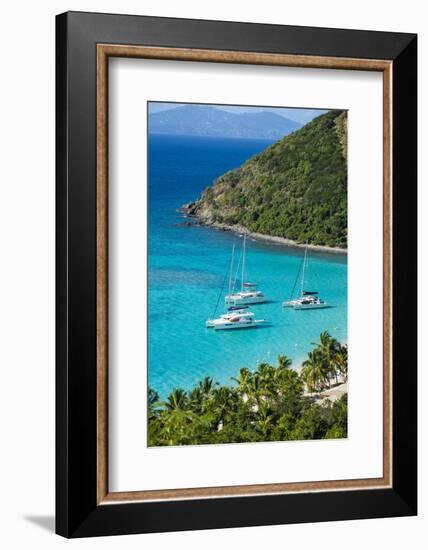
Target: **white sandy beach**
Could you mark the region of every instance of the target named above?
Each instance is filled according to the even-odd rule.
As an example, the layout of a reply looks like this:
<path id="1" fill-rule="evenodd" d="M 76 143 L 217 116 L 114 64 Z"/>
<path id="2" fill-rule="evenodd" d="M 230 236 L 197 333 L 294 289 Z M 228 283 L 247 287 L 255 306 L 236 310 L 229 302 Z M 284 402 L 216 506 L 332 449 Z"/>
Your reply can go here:
<path id="1" fill-rule="evenodd" d="M 321 392 L 319 402 L 327 400 L 334 402 L 335 401 L 348 392 L 348 386 L 347 382 L 346 382 Z"/>

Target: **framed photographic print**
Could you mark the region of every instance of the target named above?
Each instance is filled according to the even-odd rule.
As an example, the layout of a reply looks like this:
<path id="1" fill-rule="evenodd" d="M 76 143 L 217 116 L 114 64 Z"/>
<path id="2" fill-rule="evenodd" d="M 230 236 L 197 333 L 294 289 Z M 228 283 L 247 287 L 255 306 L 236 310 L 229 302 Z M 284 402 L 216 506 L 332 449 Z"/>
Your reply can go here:
<path id="1" fill-rule="evenodd" d="M 416 463 L 416 35 L 405 34 L 69 12 L 57 16 L 57 533 L 72 537 L 413 515 L 417 510 Z"/>

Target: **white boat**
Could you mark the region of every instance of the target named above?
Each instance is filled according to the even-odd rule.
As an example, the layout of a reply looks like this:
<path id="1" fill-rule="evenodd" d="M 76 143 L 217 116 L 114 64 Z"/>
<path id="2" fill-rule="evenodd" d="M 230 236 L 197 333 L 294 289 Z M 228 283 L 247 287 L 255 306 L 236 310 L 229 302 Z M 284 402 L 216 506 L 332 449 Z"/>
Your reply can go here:
<path id="1" fill-rule="evenodd" d="M 225 297 L 225 304 L 233 304 L 237 306 L 244 305 L 249 305 L 267 302 L 267 299 L 264 294 L 264 293 L 256 289 L 257 283 L 245 282 L 245 266 L 246 244 L 246 235 L 244 234 L 242 258 L 241 288 L 240 292 L 231 292 L 231 280 L 230 278 L 229 292 Z M 232 276 L 233 263 L 232 259 L 231 271 L 230 273 Z"/>
<path id="2" fill-rule="evenodd" d="M 301 292 L 298 298 L 283 302 L 283 307 L 289 307 L 298 310 L 320 309 L 328 307 L 328 303 L 320 298 L 317 291 L 307 291 L 304 289 L 305 281 L 305 275 L 307 268 L 307 261 L 308 263 L 307 252 L 308 248 L 306 245 L 305 252 L 303 263 L 302 275 L 301 288 Z"/>
<path id="3" fill-rule="evenodd" d="M 220 298 L 223 291 L 223 287 L 220 292 L 219 298 L 212 318 L 208 319 L 205 323 L 206 328 L 214 328 L 218 325 L 224 324 L 224 322 L 229 320 L 238 316 L 244 318 L 250 318 L 254 317 L 254 313 L 249 310 L 248 305 L 244 305 L 238 306 L 235 305 L 228 307 L 226 312 L 222 314 L 217 318 L 215 316 Z M 234 260 L 235 242 L 232 248 L 231 262 L 230 266 L 229 281 L 229 295 L 232 291 L 232 286 L 233 264 Z"/>
<path id="4" fill-rule="evenodd" d="M 242 309 L 232 312 L 228 312 L 224 314 L 220 315 L 220 317 L 216 319 L 208 319 L 206 322 L 206 328 L 214 328 L 218 325 L 237 316 L 244 318 L 249 318 L 254 317 L 254 313 Z"/>
<path id="5" fill-rule="evenodd" d="M 266 302 L 267 300 L 263 292 L 259 291 L 241 291 L 227 296 L 226 297 L 224 302 L 228 304 L 232 303 L 238 305 L 238 304 L 247 305 L 262 303 Z"/>
<path id="6" fill-rule="evenodd" d="M 212 318 L 207 320 L 205 324 L 206 328 L 213 328 L 216 330 L 228 330 L 250 328 L 254 328 L 266 322 L 264 319 L 254 319 L 254 313 L 249 310 L 247 303 L 257 303 L 266 301 L 263 294 L 255 289 L 255 283 L 244 283 L 245 267 L 245 235 L 244 237 L 243 251 L 242 258 L 242 289 L 251 289 L 249 290 L 243 290 L 238 293 L 233 293 L 233 274 L 235 243 L 232 248 L 232 252 L 229 276 L 229 291 L 226 297 L 226 303 L 232 303 L 233 305 L 227 308 L 226 312 L 215 318 L 218 302 Z M 235 299 L 228 301 L 227 299 L 233 296 Z M 219 299 L 223 291 L 222 288 Z M 237 271 L 239 271 L 239 263 Z"/>
<path id="7" fill-rule="evenodd" d="M 228 319 L 226 319 L 214 325 L 214 330 L 231 330 L 242 329 L 255 328 L 267 322 L 263 319 L 255 319 L 252 317 L 241 316 L 237 315 Z"/>
<path id="8" fill-rule="evenodd" d="M 328 304 L 323 300 L 322 300 L 317 296 L 307 296 L 309 297 L 304 297 L 297 300 L 297 303 L 293 306 L 295 310 L 306 309 L 320 309 L 328 307 Z"/>

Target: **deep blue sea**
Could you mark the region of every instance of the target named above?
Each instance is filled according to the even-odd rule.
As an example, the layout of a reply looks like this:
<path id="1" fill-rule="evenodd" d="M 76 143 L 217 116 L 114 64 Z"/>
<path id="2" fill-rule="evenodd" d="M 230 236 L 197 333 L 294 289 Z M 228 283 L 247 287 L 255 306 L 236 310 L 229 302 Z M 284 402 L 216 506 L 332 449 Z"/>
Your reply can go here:
<path id="1" fill-rule="evenodd" d="M 282 308 L 282 301 L 288 299 L 301 263 L 303 250 L 247 239 L 247 280 L 255 281 L 269 299 L 269 303 L 251 306 L 257 318 L 266 318 L 270 325 L 247 330 L 219 331 L 204 328 L 206 319 L 212 316 L 229 267 L 233 240 L 240 248 L 243 240 L 231 233 L 208 228 L 182 226 L 183 218 L 176 210 L 183 204 L 194 199 L 221 174 L 240 165 L 246 160 L 269 145 L 269 141 L 150 135 L 149 142 L 149 309 L 148 313 L 149 383 L 164 398 L 175 387 L 188 389 L 205 376 L 210 376 L 220 383 L 229 384 L 241 367 L 255 368 L 259 362 L 266 361 L 275 364 L 278 354 L 287 354 L 292 360 L 297 367 L 325 329 L 341 341 L 347 341 L 347 256 L 313 252 L 309 254 L 306 289 L 315 290 L 333 307 L 327 309 L 300 311 Z M 222 293 L 217 313 L 224 312 L 224 293 Z"/>

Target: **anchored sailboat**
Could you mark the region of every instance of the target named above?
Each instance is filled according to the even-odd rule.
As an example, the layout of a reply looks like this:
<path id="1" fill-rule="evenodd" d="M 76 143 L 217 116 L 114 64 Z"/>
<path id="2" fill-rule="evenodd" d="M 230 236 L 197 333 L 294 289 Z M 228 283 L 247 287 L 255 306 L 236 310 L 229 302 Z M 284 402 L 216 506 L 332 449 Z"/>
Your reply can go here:
<path id="1" fill-rule="evenodd" d="M 243 240 L 242 261 L 241 284 L 241 290 L 238 292 L 234 292 L 231 288 L 231 280 L 230 278 L 229 292 L 225 299 L 225 304 L 244 305 L 263 303 L 267 301 L 265 295 L 260 291 L 256 289 L 257 285 L 258 284 L 245 281 L 246 242 L 246 234 L 244 234 Z M 231 277 L 232 275 L 232 266 L 231 268 Z"/>
<path id="2" fill-rule="evenodd" d="M 224 330 L 246 328 L 252 328 L 260 325 L 266 322 L 264 319 L 254 320 L 254 313 L 249 310 L 248 305 L 235 305 L 228 307 L 226 312 L 217 318 L 215 316 L 226 279 L 225 278 L 214 312 L 213 318 L 208 319 L 204 325 L 208 328 L 213 328 L 216 330 Z M 228 296 L 233 296 L 233 275 L 234 265 L 235 243 L 233 243 L 229 275 L 229 283 Z M 247 283 L 247 285 L 253 286 L 253 283 Z M 244 277 L 244 267 L 242 272 Z"/>
<path id="3" fill-rule="evenodd" d="M 246 319 L 254 318 L 254 313 L 249 310 L 247 305 L 240 308 L 236 307 L 228 308 L 227 312 L 221 315 L 216 319 L 208 319 L 206 322 L 206 328 L 215 328 L 219 325 L 234 318 L 238 317 Z"/>
<path id="4" fill-rule="evenodd" d="M 234 329 L 255 328 L 267 322 L 265 319 L 255 319 L 252 317 L 248 317 L 241 315 L 234 315 L 236 316 L 225 319 L 221 322 L 215 324 L 214 327 L 215 330 L 229 330 Z"/>
<path id="5" fill-rule="evenodd" d="M 305 290 L 305 275 L 307 270 L 308 260 L 308 246 L 306 245 L 302 269 L 301 290 L 300 295 L 298 298 L 283 302 L 283 307 L 290 307 L 297 310 L 310 309 L 320 309 L 328 307 L 328 305 L 324 300 L 320 299 L 318 291 L 311 291 Z M 296 283 L 295 284 L 292 293 L 293 294 Z M 298 278 L 299 273 L 297 275 Z"/>

